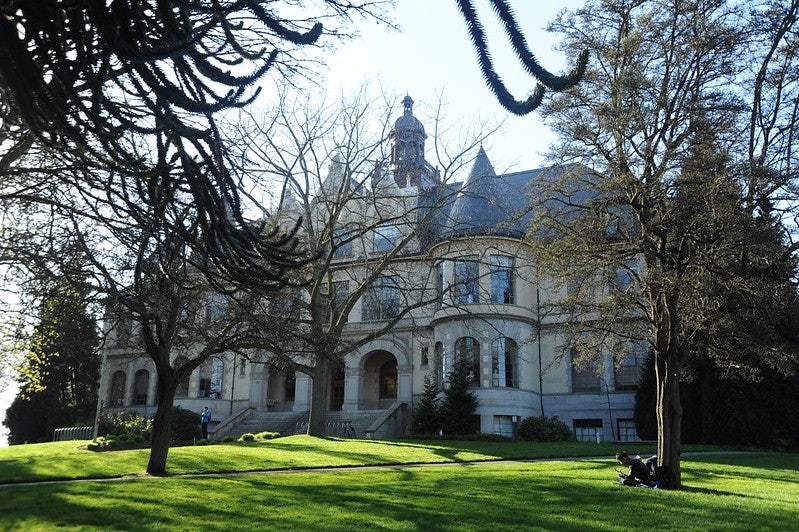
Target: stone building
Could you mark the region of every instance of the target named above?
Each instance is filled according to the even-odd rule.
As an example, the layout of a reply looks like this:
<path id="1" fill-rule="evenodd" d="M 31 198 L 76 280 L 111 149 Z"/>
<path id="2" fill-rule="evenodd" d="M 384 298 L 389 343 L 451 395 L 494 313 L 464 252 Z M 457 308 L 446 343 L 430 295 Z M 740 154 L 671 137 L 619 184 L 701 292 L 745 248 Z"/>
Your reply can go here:
<path id="1" fill-rule="evenodd" d="M 540 169 L 497 175 L 482 146 L 462 183 L 442 183 L 438 171 L 425 160 L 425 128 L 413 114 L 413 101 L 406 95 L 403 115 L 397 119 L 390 135 L 390 164 L 373 175 L 367 201 L 343 209 L 340 229 L 356 221 L 390 220 L 337 247 L 332 255 L 335 282 L 344 287 L 356 284 L 374 257 L 404 242 L 404 250 L 395 257 L 400 266 L 380 278 L 393 280 L 363 294 L 349 312 L 344 336 L 358 336 L 401 314 L 410 285 L 438 293 L 437 298 L 403 315 L 390 332 L 365 343 L 345 356 L 331 377 L 327 407 L 333 429 L 351 421 L 357 436 L 390 437 L 407 434 L 414 401 L 421 396 L 426 375 L 443 386 L 455 358 L 466 358 L 471 364 L 472 389 L 479 401 L 474 427 L 484 432 L 513 436 L 521 420 L 529 416 L 556 416 L 572 427 L 579 438 L 590 440 L 637 440 L 632 415 L 642 356 L 637 348 L 619 365 L 602 352 L 598 369 L 578 369 L 562 351 L 562 315 L 541 312 L 546 303 L 563 295 L 552 289 L 524 242 L 528 217 L 527 185 L 538 179 L 545 179 L 558 168 Z M 193 411 L 209 405 L 228 433 L 261 427 L 262 431 L 283 422 L 281 433 L 300 428 L 310 408 L 311 382 L 308 376 L 229 354 L 211 357 L 182 385 L 175 403 Z M 155 374 L 152 363 L 125 343 L 132 331 L 110 331 L 100 391 L 107 409 L 137 409 L 145 414 L 154 412 Z M 345 189 L 345 170 L 334 161 L 316 202 L 323 205 L 325 191 Z M 217 296 L 208 296 L 208 312 L 225 312 Z M 290 217 L 292 212 L 287 199 L 283 214 Z"/>

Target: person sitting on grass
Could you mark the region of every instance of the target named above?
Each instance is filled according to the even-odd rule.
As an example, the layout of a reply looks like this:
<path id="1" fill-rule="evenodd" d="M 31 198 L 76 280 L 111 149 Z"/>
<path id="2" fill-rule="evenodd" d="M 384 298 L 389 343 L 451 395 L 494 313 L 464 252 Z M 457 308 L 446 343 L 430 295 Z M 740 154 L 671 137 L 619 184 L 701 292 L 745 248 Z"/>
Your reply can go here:
<path id="1" fill-rule="evenodd" d="M 623 451 L 616 452 L 616 458 L 620 464 L 629 467 L 629 473 L 625 473 L 618 469 L 614 469 L 618 474 L 621 483 L 628 486 L 638 486 L 642 484 L 649 487 L 654 487 L 655 483 L 655 479 L 651 471 L 643 462 L 640 458 L 630 458 L 627 453 Z"/>

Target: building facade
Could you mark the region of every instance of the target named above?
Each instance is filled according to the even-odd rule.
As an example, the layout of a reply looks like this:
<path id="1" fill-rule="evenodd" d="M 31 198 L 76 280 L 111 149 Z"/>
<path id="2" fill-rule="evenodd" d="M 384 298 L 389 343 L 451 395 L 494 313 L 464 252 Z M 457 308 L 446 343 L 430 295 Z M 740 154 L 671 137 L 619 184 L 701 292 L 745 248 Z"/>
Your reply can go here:
<path id="1" fill-rule="evenodd" d="M 403 115 L 396 120 L 391 135 L 390 166 L 374 174 L 367 200 L 349 199 L 353 204 L 342 210 L 340 227 L 368 219 L 375 228 L 337 246 L 332 255 L 333 290 L 347 291 L 376 260 L 401 244 L 404 250 L 396 255 L 396 263 L 348 312 L 344 337 L 357 338 L 400 316 L 392 330 L 350 351 L 332 373 L 327 408 L 330 412 L 371 413 L 376 421 L 394 405 L 406 405 L 408 416 L 423 391 L 426 376 L 443 387 L 456 358 L 469 360 L 471 387 L 479 402 L 473 426 L 480 431 L 514 437 L 521 419 L 531 416 L 559 417 L 583 440 L 637 440 L 633 420 L 634 395 L 643 361 L 642 351 L 633 348 L 624 360 L 615 364 L 610 354 L 597 353 L 599 363 L 591 369 L 574 365 L 568 352 L 564 350 L 563 315 L 541 310 L 562 296 L 547 279 L 546 272 L 537 271 L 535 259 L 525 241 L 528 216 L 527 186 L 559 169 L 541 169 L 497 175 L 481 146 L 469 173 L 461 183 L 442 183 L 437 170 L 425 160 L 425 128 L 413 114 L 413 101 L 406 95 Z M 202 406 L 212 407 L 217 421 L 244 411 L 308 413 L 311 397 L 310 377 L 267 364 L 270 354 L 262 353 L 257 360 L 230 353 L 209 358 L 180 386 L 175 404 L 199 412 Z M 121 326 L 107 332 L 108 340 L 100 392 L 107 410 L 137 409 L 144 414 L 155 412 L 155 375 L 153 364 L 126 341 L 136 333 Z M 334 162 L 320 191 L 341 189 L 345 171 Z M 437 296 L 404 314 L 412 287 Z M 407 422 L 377 434 L 392 436 L 407 433 Z M 224 305 L 212 295 L 207 302 L 209 312 L 224 312 Z M 291 208 L 285 207 L 283 214 L 291 218 Z"/>

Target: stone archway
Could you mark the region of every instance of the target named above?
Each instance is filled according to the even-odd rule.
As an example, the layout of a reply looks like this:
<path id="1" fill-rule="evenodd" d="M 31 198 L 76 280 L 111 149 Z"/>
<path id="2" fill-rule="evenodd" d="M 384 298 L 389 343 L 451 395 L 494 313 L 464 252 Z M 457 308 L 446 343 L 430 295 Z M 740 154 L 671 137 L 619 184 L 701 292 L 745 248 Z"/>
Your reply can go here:
<path id="1" fill-rule="evenodd" d="M 361 408 L 366 410 L 385 409 L 398 400 L 398 368 L 397 359 L 391 352 L 384 350 L 376 350 L 371 352 L 365 357 L 363 365 L 363 387 Z"/>

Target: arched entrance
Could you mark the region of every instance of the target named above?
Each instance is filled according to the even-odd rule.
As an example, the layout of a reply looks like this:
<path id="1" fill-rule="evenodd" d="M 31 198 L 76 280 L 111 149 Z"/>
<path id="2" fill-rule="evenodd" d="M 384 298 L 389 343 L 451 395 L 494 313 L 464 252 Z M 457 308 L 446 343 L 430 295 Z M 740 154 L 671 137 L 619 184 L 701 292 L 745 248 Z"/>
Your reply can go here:
<path id="1" fill-rule="evenodd" d="M 398 384 L 397 358 L 391 353 L 384 350 L 378 350 L 370 353 L 364 363 L 363 392 L 361 409 L 386 409 L 397 400 Z"/>

